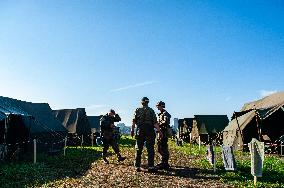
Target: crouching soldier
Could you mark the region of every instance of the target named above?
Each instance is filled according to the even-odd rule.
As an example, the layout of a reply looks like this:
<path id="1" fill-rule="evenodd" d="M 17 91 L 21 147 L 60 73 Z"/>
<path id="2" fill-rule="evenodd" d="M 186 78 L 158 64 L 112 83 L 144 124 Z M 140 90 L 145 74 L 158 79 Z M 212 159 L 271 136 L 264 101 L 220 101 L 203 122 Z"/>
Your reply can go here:
<path id="1" fill-rule="evenodd" d="M 102 156 L 105 163 L 108 164 L 109 162 L 107 159 L 107 152 L 109 148 L 111 145 L 118 158 L 118 162 L 123 161 L 127 158 L 121 156 L 119 149 L 119 147 L 117 141 L 114 137 L 114 129 L 115 127 L 114 122 L 118 122 L 122 120 L 121 119 L 118 114 L 116 114 L 114 110 L 111 109 L 107 114 L 102 116 L 100 120 L 101 134 L 103 145 L 103 151 Z"/>

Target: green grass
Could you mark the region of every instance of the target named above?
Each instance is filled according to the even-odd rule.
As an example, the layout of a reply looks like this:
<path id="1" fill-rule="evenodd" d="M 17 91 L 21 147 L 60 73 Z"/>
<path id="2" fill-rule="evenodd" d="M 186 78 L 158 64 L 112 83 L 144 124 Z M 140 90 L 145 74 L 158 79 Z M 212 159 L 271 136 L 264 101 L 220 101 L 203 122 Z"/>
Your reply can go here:
<path id="1" fill-rule="evenodd" d="M 5 187 L 9 188 L 13 187 L 17 188 L 24 187 L 30 187 L 37 186 L 53 181 L 63 179 L 67 177 L 74 177 L 82 176 L 90 167 L 92 163 L 100 158 L 101 154 L 101 147 L 86 147 L 82 148 L 69 147 L 66 151 L 66 156 L 63 156 L 63 152 L 57 155 L 52 156 L 44 154 L 38 154 L 37 163 L 33 165 L 33 161 L 30 156 L 25 158 L 30 160 L 18 162 L 3 164 L 0 165 L 0 187 Z"/>
<path id="2" fill-rule="evenodd" d="M 37 157 L 37 163 L 33 165 L 33 154 L 29 154 L 21 157 L 22 159 L 21 161 L 10 163 L 4 163 L 0 164 L 0 187 L 9 188 L 34 187 L 44 185 L 50 182 L 59 181 L 57 182 L 63 181 L 67 178 L 77 178 L 85 174 L 86 171 L 91 168 L 92 163 L 101 158 L 102 147 L 68 147 L 66 150 L 66 156 L 63 156 L 63 152 L 56 155 L 38 154 Z M 122 136 L 119 143 L 121 148 L 132 147 L 135 145 L 135 140 L 129 136 Z M 112 150 L 110 148 L 110 153 Z"/>
<path id="3" fill-rule="evenodd" d="M 130 136 L 122 135 L 122 136 L 119 142 L 119 146 L 122 147 L 131 147 L 135 146 L 135 139 Z"/>
<path id="4" fill-rule="evenodd" d="M 253 177 L 250 172 L 250 154 L 245 152 L 234 152 L 235 156 L 237 165 L 237 170 L 234 172 L 228 172 L 224 170 L 220 147 L 216 147 L 216 169 L 217 169 L 216 173 L 220 178 L 223 183 L 236 187 L 253 187 Z M 257 187 L 284 187 L 284 160 L 276 156 L 270 156 L 266 155 L 265 158 L 263 168 L 263 177 L 258 178 Z M 206 160 L 206 147 L 202 146 L 200 152 L 198 145 L 187 144 L 187 143 L 182 146 L 176 146 L 174 142 L 170 142 L 170 146 L 177 150 L 181 151 L 185 154 L 197 157 L 192 161 L 191 165 L 201 170 L 208 171 L 208 169 L 213 169 L 212 165 Z"/>

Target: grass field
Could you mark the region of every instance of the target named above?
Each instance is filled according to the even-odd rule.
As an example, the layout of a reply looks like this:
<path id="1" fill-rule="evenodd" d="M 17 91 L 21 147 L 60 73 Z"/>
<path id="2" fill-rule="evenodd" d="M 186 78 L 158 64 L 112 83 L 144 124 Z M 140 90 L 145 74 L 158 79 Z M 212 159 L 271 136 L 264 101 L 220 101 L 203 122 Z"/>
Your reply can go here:
<path id="1" fill-rule="evenodd" d="M 114 155 L 110 157 L 111 164 L 106 166 L 101 159 L 102 147 L 86 147 L 82 148 L 68 147 L 66 151 L 66 157 L 61 153 L 53 156 L 45 155 L 39 155 L 37 164 L 33 164 L 32 160 L 12 163 L 7 164 L 3 163 L 0 167 L 0 187 L 70 187 L 86 187 L 90 186 L 97 187 L 163 187 L 167 186 L 174 187 L 185 187 L 189 186 L 198 187 L 253 187 L 253 177 L 250 173 L 250 157 L 249 153 L 239 152 L 235 153 L 237 164 L 237 172 L 226 172 L 223 167 L 220 148 L 216 147 L 217 156 L 216 173 L 213 172 L 213 168 L 206 159 L 205 154 L 205 147 L 202 147 L 200 153 L 197 145 L 193 145 L 185 144 L 181 147 L 175 145 L 174 141 L 170 141 L 170 151 L 171 155 L 170 162 L 173 170 L 166 172 L 163 171 L 153 175 L 145 172 L 138 174 L 135 172 L 133 166 L 135 141 L 129 137 L 123 137 L 120 142 L 121 150 L 122 154 L 128 158 L 125 162 L 121 164 L 116 162 L 116 158 Z M 284 160 L 274 156 L 265 156 L 263 172 L 263 177 L 258 178 L 258 187 L 284 187 Z M 144 151 L 143 158 L 143 162 L 146 163 L 146 156 Z M 157 154 L 156 163 L 159 159 Z"/>
<path id="2" fill-rule="evenodd" d="M 231 185 L 235 187 L 253 187 L 253 176 L 251 175 L 250 158 L 250 154 L 246 152 L 234 152 L 237 165 L 237 170 L 234 172 L 228 172 L 224 170 L 220 147 L 216 147 L 216 174 L 219 176 L 221 181 L 226 184 Z M 284 160 L 279 158 L 278 156 L 272 156 L 266 155 L 265 157 L 263 169 L 263 177 L 258 178 L 257 187 L 284 187 Z M 185 154 L 191 156 L 202 156 L 197 158 L 191 163 L 193 167 L 203 170 L 209 169 L 213 169 L 212 165 L 209 163 L 205 157 L 206 149 L 205 147 L 202 147 L 199 154 L 199 150 L 198 145 L 185 144 L 181 147 L 177 146 L 172 142 L 170 146 L 176 149 L 181 151 Z"/>

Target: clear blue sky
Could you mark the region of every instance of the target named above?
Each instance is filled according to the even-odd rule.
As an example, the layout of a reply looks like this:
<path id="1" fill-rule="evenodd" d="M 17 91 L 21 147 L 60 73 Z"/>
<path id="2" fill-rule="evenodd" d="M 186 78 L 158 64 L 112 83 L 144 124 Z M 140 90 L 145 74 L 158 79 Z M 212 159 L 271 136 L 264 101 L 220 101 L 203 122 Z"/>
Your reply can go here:
<path id="1" fill-rule="evenodd" d="M 134 111 L 140 104 L 140 99 L 144 96 L 149 97 L 151 108 L 160 100 L 165 101 L 167 109 L 176 118 L 191 117 L 195 114 L 226 114 L 230 116 L 234 110 L 239 110 L 245 102 L 257 99 L 268 93 L 284 90 L 284 2 L 280 0 L 234 1 L 221 0 L 217 1 L 182 1 L 148 0 L 141 1 L 125 0 L 120 1 L 116 0 L 85 1 L 73 0 L 64 1 L 50 0 L 8 1 L 2 0 L 0 4 L 0 66 L 1 84 L 0 95 L 35 102 L 48 102 L 53 109 L 85 107 L 89 115 L 98 115 L 113 107 L 121 115 L 123 120 L 129 126 Z"/>

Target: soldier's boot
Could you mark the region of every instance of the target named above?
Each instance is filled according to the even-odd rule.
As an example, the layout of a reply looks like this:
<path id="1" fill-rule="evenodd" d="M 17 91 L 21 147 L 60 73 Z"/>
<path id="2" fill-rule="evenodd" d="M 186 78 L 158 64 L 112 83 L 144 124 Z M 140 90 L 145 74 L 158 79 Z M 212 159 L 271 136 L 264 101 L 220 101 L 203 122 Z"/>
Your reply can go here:
<path id="1" fill-rule="evenodd" d="M 171 169 L 170 168 L 169 164 L 165 163 L 162 167 L 162 169 L 167 170 Z"/>
<path id="2" fill-rule="evenodd" d="M 163 163 L 160 163 L 156 165 L 156 168 L 159 169 L 163 166 Z"/>
<path id="3" fill-rule="evenodd" d="M 104 162 L 105 164 L 109 164 L 109 162 L 107 158 L 105 157 L 103 157 Z"/>
<path id="4" fill-rule="evenodd" d="M 154 165 L 153 167 L 148 167 L 148 172 L 152 173 L 156 173 L 158 171 L 156 167 L 155 169 Z"/>
<path id="5" fill-rule="evenodd" d="M 124 161 L 126 158 L 127 157 L 122 157 L 120 154 L 118 157 L 118 162 Z"/>
<path id="6" fill-rule="evenodd" d="M 102 157 L 105 164 L 109 164 L 109 162 L 107 158 L 106 159 L 106 154 L 103 154 Z"/>
<path id="7" fill-rule="evenodd" d="M 161 163 L 157 165 L 156 164 L 156 168 L 160 170 L 169 170 L 170 168 L 169 164 L 167 163 Z"/>

